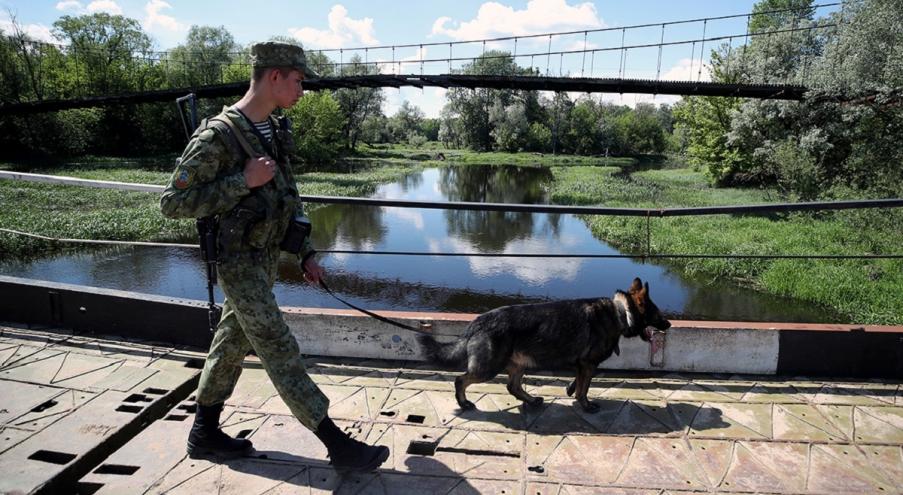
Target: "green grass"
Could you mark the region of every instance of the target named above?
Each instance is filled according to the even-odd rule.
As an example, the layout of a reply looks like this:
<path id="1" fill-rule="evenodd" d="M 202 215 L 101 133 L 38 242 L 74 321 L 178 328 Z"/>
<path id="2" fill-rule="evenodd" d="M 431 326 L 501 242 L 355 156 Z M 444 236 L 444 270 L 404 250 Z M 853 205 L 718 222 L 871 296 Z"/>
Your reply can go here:
<path id="1" fill-rule="evenodd" d="M 819 214 L 729 215 L 656 218 L 650 222 L 650 252 L 661 254 L 741 254 L 764 255 L 793 254 L 857 255 L 868 254 L 900 254 L 903 250 L 903 213 L 898 209 L 824 212 Z M 778 295 L 796 298 L 832 308 L 853 322 L 879 324 L 903 324 L 903 260 L 767 260 L 745 259 L 670 259 L 668 265 L 697 279 L 731 279 L 742 285 Z M 617 207 L 687 207 L 770 203 L 781 200 L 771 191 L 710 187 L 702 174 L 688 169 L 648 170 L 626 177 L 613 167 L 553 167 L 554 182 L 550 185 L 552 201 L 560 204 L 601 205 Z M 646 250 L 646 220 L 641 218 L 592 216 L 583 218 L 596 237 L 609 242 L 623 252 L 640 253 Z"/>
<path id="2" fill-rule="evenodd" d="M 8 180 L 0 180 L 0 228 L 9 229 L 57 238 L 65 238 L 194 243 L 196 237 L 194 221 L 190 219 L 171 220 L 163 216 L 159 209 L 159 194 L 121 191 Z M 365 196 L 373 192 L 378 184 L 392 182 L 421 168 L 416 164 L 376 167 L 364 166 L 351 173 L 312 172 L 299 177 L 300 194 L 338 196 Z M 36 173 L 121 182 L 164 185 L 169 181 L 171 165 L 146 163 L 124 167 L 113 160 L 95 160 L 88 162 L 26 170 Z M 59 244 L 0 231 L 0 259 L 33 256 L 79 247 L 75 244 Z M 0 170 L 27 171 L 13 164 L 0 164 Z"/>

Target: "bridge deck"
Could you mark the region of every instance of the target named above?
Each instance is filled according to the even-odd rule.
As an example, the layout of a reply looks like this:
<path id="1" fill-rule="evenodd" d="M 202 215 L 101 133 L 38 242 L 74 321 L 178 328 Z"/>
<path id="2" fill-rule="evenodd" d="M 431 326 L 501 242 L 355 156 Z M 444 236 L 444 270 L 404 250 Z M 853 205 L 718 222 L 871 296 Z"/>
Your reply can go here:
<path id="1" fill-rule="evenodd" d="M 257 361 L 250 357 L 223 419 L 226 431 L 253 439 L 257 451 L 254 456 L 221 464 L 185 458 L 184 445 L 194 406 L 191 397 L 204 353 L 189 350 L 0 326 L 0 492 L 50 490 L 78 483 L 80 493 L 483 493 L 528 494 L 733 492 L 784 493 L 900 493 L 903 479 L 903 380 L 850 381 L 752 376 L 604 373 L 595 380 L 590 393 L 603 408 L 596 414 L 583 413 L 564 393 L 567 375 L 531 376 L 527 390 L 546 399 L 542 407 L 526 410 L 507 393 L 503 380 L 471 387 L 469 394 L 479 411 L 460 412 L 452 395 L 453 374 L 410 363 L 328 358 L 309 358 L 309 371 L 331 400 L 330 414 L 355 437 L 392 447 L 392 458 L 377 473 L 339 477 L 330 467 L 320 442 L 292 418 Z"/>

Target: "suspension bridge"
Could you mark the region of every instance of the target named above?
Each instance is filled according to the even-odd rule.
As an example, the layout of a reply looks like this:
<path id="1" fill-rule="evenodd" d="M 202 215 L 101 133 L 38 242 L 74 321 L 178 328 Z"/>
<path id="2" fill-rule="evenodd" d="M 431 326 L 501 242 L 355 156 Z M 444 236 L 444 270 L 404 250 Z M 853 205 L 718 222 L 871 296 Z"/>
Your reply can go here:
<path id="1" fill-rule="evenodd" d="M 738 97 L 764 99 L 803 100 L 810 88 L 808 77 L 816 55 L 793 51 L 802 39 L 811 44 L 842 27 L 843 2 L 816 4 L 809 9 L 788 9 L 614 27 L 458 41 L 415 43 L 308 50 L 313 66 L 323 77 L 304 81 L 307 90 L 332 90 L 346 88 L 479 88 L 565 92 Z M 32 51 L 54 50 L 71 58 L 76 84 L 68 93 L 29 101 L 8 102 L 0 106 L 0 112 L 12 115 L 111 105 L 172 101 L 176 97 L 191 92 L 202 98 L 225 97 L 242 94 L 247 88 L 250 69 L 247 52 L 229 52 L 214 60 L 199 52 L 150 51 L 130 54 L 132 61 L 142 67 L 180 70 L 204 75 L 202 84 L 138 91 L 106 91 L 99 95 L 88 83 L 85 62 L 99 53 L 97 48 L 29 42 Z M 765 68 L 750 66 L 743 55 L 756 42 L 770 54 L 791 59 L 797 70 L 778 76 Z M 720 69 L 732 83 L 711 81 L 712 51 L 718 52 Z M 766 29 L 751 30 L 754 17 L 782 19 Z M 238 80 L 227 74 L 230 67 L 245 75 Z M 492 64 L 499 60 L 510 63 Z"/>

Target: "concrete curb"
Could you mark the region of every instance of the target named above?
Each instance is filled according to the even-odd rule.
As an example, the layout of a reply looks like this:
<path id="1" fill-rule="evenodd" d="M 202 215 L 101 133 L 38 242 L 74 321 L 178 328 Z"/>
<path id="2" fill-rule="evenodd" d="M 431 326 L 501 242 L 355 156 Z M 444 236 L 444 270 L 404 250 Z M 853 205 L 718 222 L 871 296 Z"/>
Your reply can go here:
<path id="1" fill-rule="evenodd" d="M 649 344 L 637 339 L 622 339 L 621 354 L 602 363 L 605 369 L 781 375 L 796 374 L 859 377 L 903 377 L 903 326 L 697 321 L 672 320 L 672 326 L 654 355 Z M 4 276 L 0 276 L 0 321 L 61 327 L 92 334 L 109 334 L 179 345 L 207 347 L 211 339 L 204 302 Z M 415 334 L 372 319 L 350 310 L 307 308 L 284 308 L 285 319 L 306 354 L 379 359 L 422 360 Z M 430 322 L 438 340 L 449 341 L 461 334 L 476 315 L 469 314 L 379 311 L 381 315 L 417 326 L 418 322 Z"/>

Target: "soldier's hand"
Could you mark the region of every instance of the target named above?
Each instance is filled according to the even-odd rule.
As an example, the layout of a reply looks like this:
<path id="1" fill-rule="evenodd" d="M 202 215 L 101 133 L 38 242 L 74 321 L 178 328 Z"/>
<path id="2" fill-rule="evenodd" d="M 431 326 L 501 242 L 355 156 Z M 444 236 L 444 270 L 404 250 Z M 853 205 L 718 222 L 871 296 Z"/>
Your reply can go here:
<path id="1" fill-rule="evenodd" d="M 246 184 L 249 188 L 253 188 L 261 186 L 265 184 L 271 180 L 275 174 L 276 170 L 276 162 L 269 157 L 250 158 L 245 162 L 244 175 Z"/>
<path id="2" fill-rule="evenodd" d="M 314 285 L 318 285 L 321 279 L 325 274 L 325 270 L 321 267 L 313 256 L 304 261 L 302 268 L 304 273 L 304 277 L 306 281 Z"/>

